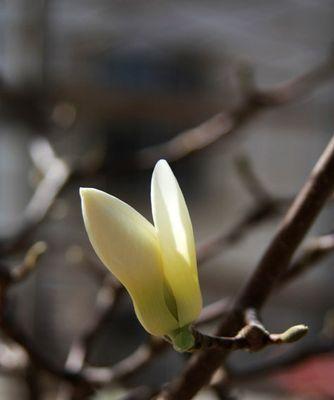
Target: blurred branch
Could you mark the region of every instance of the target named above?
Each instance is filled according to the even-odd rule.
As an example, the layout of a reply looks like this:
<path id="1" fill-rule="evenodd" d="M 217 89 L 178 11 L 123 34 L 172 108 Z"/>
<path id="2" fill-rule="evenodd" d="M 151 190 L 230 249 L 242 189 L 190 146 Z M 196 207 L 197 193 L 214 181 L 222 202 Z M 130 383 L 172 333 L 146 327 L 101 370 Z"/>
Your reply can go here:
<path id="1" fill-rule="evenodd" d="M 235 335 L 239 348 L 256 348 L 248 341 L 255 331 L 257 336 L 276 343 L 282 342 L 282 335 L 270 335 L 258 324 L 248 322 L 245 326 L 251 326 L 252 330 L 242 332 L 243 337 L 237 337 L 243 325 L 243 313 L 250 308 L 260 309 L 281 278 L 284 284 L 298 276 L 324 257 L 334 248 L 333 235 L 326 235 L 308 248 L 294 263 L 290 263 L 291 257 L 334 187 L 333 141 L 320 161 L 309 181 L 292 206 L 278 233 L 258 267 L 256 272 L 232 308 L 223 300 L 206 307 L 196 325 L 207 323 L 228 314 L 218 333 L 220 337 L 224 335 Z M 170 346 L 163 340 L 152 338 L 149 343 L 141 345 L 130 355 L 110 368 L 86 367 L 88 353 L 95 336 L 102 328 L 117 304 L 123 289 L 115 286 L 111 292 L 108 282 L 99 292 L 95 316 L 81 337 L 73 343 L 64 367 L 56 365 L 51 359 L 42 353 L 20 326 L 9 316 L 6 303 L 7 289 L 13 284 L 26 278 L 36 265 L 39 256 L 46 248 L 40 243 L 29 250 L 22 264 L 15 269 L 0 268 L 0 325 L 10 339 L 21 345 L 31 362 L 60 379 L 69 383 L 74 391 L 79 388 L 82 393 L 90 393 L 95 386 L 126 380 Z M 167 143 L 141 151 L 137 159 L 141 167 L 149 167 L 159 158 L 163 157 L 173 161 L 199 150 L 232 132 L 246 122 L 260 110 L 292 101 L 314 89 L 318 85 L 333 76 L 333 58 L 331 57 L 326 63 L 310 72 L 288 83 L 266 91 L 254 90 L 245 94 L 245 100 L 239 109 L 218 114 L 196 128 L 180 134 Z M 37 139 L 31 144 L 31 158 L 43 176 L 24 212 L 21 225 L 14 233 L 0 241 L 0 253 L 15 250 L 43 220 L 61 191 L 76 171 L 55 154 L 50 143 L 44 139 Z M 242 237 L 246 231 L 267 219 L 277 215 L 287 201 L 273 198 L 264 188 L 245 158 L 238 161 L 239 174 L 245 186 L 256 202 L 233 227 L 229 232 L 217 236 L 200 247 L 198 253 L 198 262 L 203 262 L 217 253 L 223 246 L 234 243 Z M 189 399 L 206 383 L 228 353 L 224 351 L 204 351 L 194 358 L 183 375 L 162 394 L 163 399 Z M 213 340 L 201 335 L 202 346 L 205 340 Z"/>
<path id="2" fill-rule="evenodd" d="M 103 386 L 114 381 L 121 381 L 126 380 L 151 362 L 158 355 L 170 348 L 169 344 L 161 339 L 153 338 L 146 344 L 141 345 L 132 354 L 113 366 L 108 368 L 84 366 L 90 342 L 96 333 L 103 325 L 107 316 L 110 317 L 110 314 L 114 308 L 122 291 L 118 286 L 116 286 L 107 279 L 99 292 L 97 298 L 97 310 L 95 319 L 86 330 L 82 337 L 75 341 L 69 354 L 68 359 L 64 368 L 58 367 L 50 360 L 41 354 L 35 346 L 13 321 L 6 319 L 9 329 L 9 335 L 12 339 L 21 344 L 32 360 L 41 368 L 56 376 L 58 378 L 67 382 L 70 386 L 62 386 L 59 399 L 64 399 L 64 388 L 67 388 L 71 392 L 79 390 L 81 394 L 84 393 L 91 393 L 93 387 L 98 386 Z M 227 300 L 221 300 L 204 308 L 202 313 L 196 324 L 199 326 L 214 320 L 221 316 L 229 310 Z M 37 255 L 42 249 L 41 244 L 36 244 L 27 252 L 26 260 L 37 260 Z M 115 291 L 114 297 L 109 295 L 111 287 Z M 9 274 L 7 272 L 3 274 L 7 283 Z M 27 270 L 25 266 L 21 271 L 32 271 L 30 268 Z M 13 274 L 15 281 L 17 281 L 17 273 Z M 23 278 L 28 275 L 25 273 L 19 275 Z M 248 319 L 247 324 L 255 322 Z M 34 248 L 37 251 L 33 257 Z"/>
<path id="3" fill-rule="evenodd" d="M 131 354 L 113 366 L 104 368 L 100 367 L 85 367 L 83 373 L 87 380 L 103 384 L 104 382 L 123 381 L 131 377 L 137 372 L 147 365 L 163 352 L 171 349 L 169 343 L 162 339 L 154 337 L 150 337 L 150 340 L 146 343 L 141 345 Z M 217 316 L 221 316 L 227 307 L 227 301 L 221 300 L 203 308 L 200 318 L 195 322 L 197 327 L 217 319 Z"/>
<path id="4" fill-rule="evenodd" d="M 298 349 L 290 350 L 281 356 L 272 358 L 266 361 L 261 362 L 244 369 L 237 369 L 229 368 L 227 380 L 234 382 L 245 382 L 261 378 L 294 366 L 310 358 L 323 354 L 334 353 L 334 343 L 333 339 L 318 338 Z"/>
<path id="5" fill-rule="evenodd" d="M 277 197 L 270 194 L 256 174 L 250 161 L 246 156 L 238 157 L 236 164 L 238 175 L 244 188 L 248 191 L 252 198 L 253 203 L 233 225 L 227 232 L 220 233 L 208 239 L 197 246 L 197 258 L 200 265 L 219 254 L 225 247 L 233 245 L 244 237 L 247 232 L 272 218 L 277 218 L 287 207 L 290 202 L 290 198 Z M 300 256 L 290 267 L 285 276 L 282 277 L 280 284 L 286 284 L 285 280 L 290 280 L 290 275 L 297 275 L 302 274 L 304 270 L 312 267 L 318 262 L 330 254 L 334 246 L 334 233 L 316 238 L 313 238 Z M 295 277 L 291 276 L 291 280 Z"/>
<path id="6" fill-rule="evenodd" d="M 244 188 L 249 192 L 252 197 L 253 203 L 244 214 L 234 224 L 228 232 L 221 233 L 205 241 L 198 246 L 197 255 L 199 265 L 204 263 L 218 254 L 227 246 L 232 245 L 243 238 L 247 231 L 255 228 L 260 224 L 270 219 L 278 216 L 286 206 L 288 200 L 281 198 L 275 198 L 269 193 L 257 176 L 250 161 L 247 157 L 243 156 L 238 158 L 236 164 L 238 175 Z"/>
<path id="7" fill-rule="evenodd" d="M 264 202 L 272 197 L 272 196 L 267 189 L 263 184 L 256 173 L 253 165 L 249 157 L 244 154 L 240 154 L 235 160 L 234 165 L 240 181 L 244 189 L 246 189 L 254 201 Z"/>
<path id="8" fill-rule="evenodd" d="M 39 367 L 61 378 L 75 381 L 80 378 L 68 371 L 66 371 L 56 365 L 38 349 L 28 336 L 14 320 L 10 314 L 7 303 L 7 293 L 11 286 L 19 282 L 28 277 L 30 272 L 37 266 L 38 259 L 45 249 L 45 245 L 40 242 L 32 246 L 28 251 L 23 262 L 18 267 L 12 268 L 2 265 L 0 269 L 0 328 L 10 340 L 21 346 L 22 349 L 26 354 L 29 360 L 33 362 Z"/>
<path id="9" fill-rule="evenodd" d="M 255 271 L 235 301 L 232 309 L 219 327 L 217 336 L 228 336 L 235 335 L 243 326 L 243 311 L 252 308 L 260 310 L 273 290 L 279 279 L 287 270 L 296 250 L 314 221 L 333 192 L 334 188 L 334 135 L 313 169 L 308 179 L 289 209 L 278 230 L 260 261 Z M 181 399 L 186 400 L 190 399 L 204 386 L 208 384 L 214 372 L 221 366 L 229 351 L 214 351 L 206 350 L 194 355 L 189 362 L 181 375 L 177 378 L 159 395 L 159 399 L 168 400 Z"/>
<path id="10" fill-rule="evenodd" d="M 291 281 L 295 279 L 302 274 L 306 272 L 311 268 L 330 255 L 334 252 L 334 233 L 329 234 L 313 238 L 309 242 L 304 248 L 298 258 L 291 264 L 289 268 L 284 274 L 281 278 L 278 284 L 279 286 L 284 285 Z"/>
<path id="11" fill-rule="evenodd" d="M 296 197 L 279 227 L 277 232 L 261 260 L 254 274 L 247 284 L 244 290 L 238 299 L 236 306 L 241 309 L 252 307 L 257 309 L 261 308 L 271 293 L 277 281 L 288 269 L 292 257 L 311 226 L 333 192 L 334 188 L 334 135 L 316 164 L 304 186 Z"/>
<path id="12" fill-rule="evenodd" d="M 162 158 L 172 161 L 178 160 L 190 154 L 198 151 L 210 145 L 223 137 L 227 137 L 247 122 L 259 112 L 270 107 L 280 106 L 296 100 L 314 90 L 321 84 L 333 78 L 334 74 L 334 56 L 332 50 L 326 60 L 320 65 L 296 78 L 293 79 L 274 88 L 263 90 L 256 88 L 250 89 L 248 86 L 244 94 L 244 100 L 237 109 L 229 111 L 222 111 L 196 127 L 181 133 L 164 143 L 146 148 L 139 151 L 136 158 L 139 166 L 143 168 L 149 168 L 153 166 L 157 160 Z"/>
<path id="13" fill-rule="evenodd" d="M 311 238 L 301 251 L 300 255 L 291 263 L 288 269 L 279 279 L 275 288 L 275 290 L 281 289 L 316 266 L 327 257 L 334 253 L 334 234 L 330 233 L 322 236 Z M 200 316 L 196 322 L 197 326 L 213 322 L 227 314 L 231 308 L 231 299 L 227 298 L 219 300 L 204 307 Z"/>
<path id="14" fill-rule="evenodd" d="M 27 252 L 21 265 L 18 266 L 11 270 L 12 282 L 19 282 L 23 280 L 36 268 L 39 257 L 47 251 L 47 246 L 45 242 L 39 241 L 32 245 Z"/>
<path id="15" fill-rule="evenodd" d="M 151 362 L 157 356 L 170 348 L 168 343 L 161 339 L 156 338 L 152 338 L 149 342 L 140 346 L 130 355 L 114 366 L 105 368 L 97 367 L 85 367 L 84 374 L 88 381 L 97 382 L 103 384 L 107 382 L 126 380 Z M 196 326 L 200 326 L 214 321 L 228 313 L 230 304 L 230 299 L 221 299 L 203 308 L 201 315 L 196 322 Z M 329 251 L 331 247 L 328 235 L 323 237 L 312 239 L 311 243 L 319 243 L 324 252 Z M 287 283 L 299 276 L 299 273 L 305 272 L 308 270 L 301 270 L 298 274 L 294 273 L 288 273 L 282 277 L 282 284 L 279 283 L 278 287 L 282 287 Z M 320 259 L 320 254 L 319 257 L 311 257 L 308 267 L 314 266 Z M 271 340 L 277 343 L 283 343 L 280 340 L 282 334 L 274 336 L 272 333 Z M 306 246 L 305 255 L 312 248 L 318 252 L 318 246 Z M 244 347 L 249 347 L 249 345 L 241 339 L 240 344 Z M 299 261 L 292 264 L 291 270 L 294 270 L 294 265 L 299 266 Z M 248 319 L 247 324 L 253 324 L 257 321 Z M 301 256 L 301 261 L 306 256 Z M 248 317 L 252 314 L 248 313 Z M 289 334 L 291 337 L 291 329 Z"/>
<path id="16" fill-rule="evenodd" d="M 40 241 L 32 245 L 28 250 L 21 264 L 20 264 L 13 268 L 7 267 L 9 266 L 2 265 L 0 269 L 0 275 L 1 295 L 3 295 L 5 291 L 12 284 L 20 282 L 26 278 L 37 266 L 37 262 L 40 256 L 46 252 L 47 246 L 45 242 Z"/>
<path id="17" fill-rule="evenodd" d="M 156 393 L 157 391 L 149 387 L 145 386 L 140 386 L 131 390 L 125 395 L 118 400 L 148 400 L 152 398 Z"/>
<path id="18" fill-rule="evenodd" d="M 65 364 L 64 369 L 80 375 L 84 368 L 90 351 L 95 338 L 104 327 L 114 312 L 124 292 L 123 287 L 119 284 L 114 282 L 108 274 L 97 294 L 93 316 L 84 332 L 73 343 L 68 354 Z M 79 381 L 79 387 L 76 385 L 69 385 L 65 382 L 62 381 L 57 395 L 57 399 L 62 400 L 69 398 L 76 398 L 76 392 L 80 391 L 81 397 L 85 388 L 85 395 L 89 395 L 92 394 L 90 385 L 87 385 L 84 389 Z"/>
<path id="19" fill-rule="evenodd" d="M 54 202 L 59 193 L 69 179 L 71 172 L 68 166 L 63 160 L 56 156 L 50 143 L 44 139 L 40 138 L 34 140 L 31 146 L 31 151 L 32 157 L 38 168 L 42 171 L 44 176 L 38 185 L 21 218 L 21 222 L 18 228 L 7 236 L 0 239 L 0 254 L 13 251 L 26 239 L 29 234 L 33 232 L 36 228 L 44 219 Z"/>
<path id="20" fill-rule="evenodd" d="M 246 232 L 260 225 L 261 223 L 277 216 L 281 210 L 283 203 L 279 200 L 269 200 L 252 206 L 251 206 L 240 219 L 232 227 L 228 232 L 220 233 L 200 244 L 199 243 L 197 254 L 198 263 L 203 264 L 221 252 L 225 247 L 233 244 L 240 240 L 244 236 Z"/>
<path id="21" fill-rule="evenodd" d="M 125 380 L 131 376 L 154 359 L 159 354 L 163 351 L 169 348 L 168 343 L 158 339 L 154 339 L 147 344 L 142 345 L 132 354 L 117 364 L 109 368 L 98 368 L 85 366 L 87 352 L 93 337 L 100 330 L 104 323 L 105 319 L 112 311 L 122 290 L 120 287 L 112 285 L 116 297 L 110 297 L 110 282 L 107 281 L 98 294 L 97 309 L 94 320 L 89 326 L 82 336 L 74 343 L 69 355 L 67 362 L 64 368 L 54 365 L 52 361 L 42 355 L 36 347 L 14 322 L 7 319 L 7 329 L 11 338 L 22 345 L 32 360 L 41 368 L 49 372 L 57 377 L 70 383 L 71 391 L 79 387 L 82 392 L 84 386 L 89 394 L 95 385 L 104 385 L 113 381 L 120 381 Z M 45 249 L 43 244 L 39 243 L 29 250 L 21 267 L 14 268 L 12 273 L 4 272 L 2 273 L 4 281 L 9 282 L 17 281 L 25 278 L 36 263 L 38 257 Z M 196 325 L 207 323 L 214 320 L 229 311 L 226 300 L 222 300 L 205 307 Z M 314 251 L 318 252 L 319 245 L 323 252 L 330 250 L 331 246 L 328 237 L 327 239 L 318 241 L 318 246 L 313 246 Z M 314 262 L 319 261 L 318 257 L 310 257 Z M 291 279 L 295 277 L 297 275 L 292 275 Z"/>
<path id="22" fill-rule="evenodd" d="M 164 350 L 170 348 L 169 344 L 161 339 L 153 337 L 151 337 L 149 343 L 139 346 L 132 354 L 120 361 L 120 362 L 109 368 L 93 367 L 89 367 L 85 368 L 84 375 L 89 381 L 100 382 L 122 381 L 129 378 L 152 360 Z"/>
<path id="23" fill-rule="evenodd" d="M 124 292 L 123 287 L 119 284 L 114 284 L 109 277 L 106 277 L 105 282 L 98 292 L 96 302 L 93 318 L 89 323 L 85 331 L 81 336 L 81 337 L 74 341 L 67 358 L 65 366 L 69 370 L 78 372 L 82 370 L 87 359 L 88 354 L 94 339 L 107 323 L 119 303 L 121 296 Z"/>

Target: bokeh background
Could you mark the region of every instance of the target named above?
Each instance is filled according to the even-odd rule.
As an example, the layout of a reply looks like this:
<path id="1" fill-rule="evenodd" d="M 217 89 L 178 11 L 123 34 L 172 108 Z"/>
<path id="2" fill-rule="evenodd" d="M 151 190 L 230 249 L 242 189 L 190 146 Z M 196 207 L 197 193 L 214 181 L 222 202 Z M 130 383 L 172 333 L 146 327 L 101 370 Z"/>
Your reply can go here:
<path id="1" fill-rule="evenodd" d="M 198 125 L 222 110 L 238 107 L 243 100 L 243 82 L 252 76 L 259 88 L 268 88 L 295 77 L 322 63 L 330 53 L 334 32 L 334 4 L 331 0 L 238 1 L 142 1 L 11 0 L 0 2 L 0 237 L 9 237 L 22 222 L 25 208 L 32 197 L 40 178 L 36 165 L 42 160 L 45 140 L 49 141 L 57 155 L 72 167 L 82 169 L 76 178 L 60 192 L 43 222 L 25 238 L 25 243 L 14 252 L 5 256 L 6 261 L 14 264 L 21 259 L 29 244 L 41 239 L 48 244 L 48 251 L 39 261 L 37 270 L 24 282 L 12 290 L 10 310 L 39 349 L 61 365 L 65 362 L 72 342 L 85 328 L 94 314 L 95 298 L 103 279 L 104 270 L 90 247 L 82 222 L 78 190 L 80 186 L 94 187 L 107 191 L 129 203 L 151 220 L 149 193 L 151 167 L 143 168 L 134 161 L 139 150 L 166 141 L 180 132 Z M 230 136 L 171 164 L 185 195 L 193 222 L 197 242 L 201 243 L 221 232 L 227 232 L 252 203 L 253 199 L 243 185 L 236 169 L 236 160 L 246 156 L 266 190 L 278 197 L 291 198 L 301 186 L 333 132 L 334 98 L 333 81 L 329 80 L 297 101 L 260 112 Z M 310 325 L 309 341 L 321 331 L 326 313 L 334 306 L 333 289 L 333 258 L 328 258 L 321 266 L 273 296 L 264 313 L 266 325 L 276 332 L 298 323 Z M 278 218 L 269 220 L 250 232 L 234 245 L 224 249 L 200 268 L 200 277 L 205 304 L 225 297 L 235 295 L 253 269 L 277 228 Z M 89 359 L 93 365 L 112 365 L 135 349 L 147 336 L 135 319 L 129 299 L 124 295 L 117 310 L 96 338 Z M 240 399 L 297 398 L 334 398 L 316 381 L 315 390 L 292 384 L 289 379 L 273 377 L 245 384 L 235 389 L 234 395 Z M 131 380 L 130 384 L 160 384 L 176 374 L 184 360 L 170 351 Z M 27 388 L 23 379 L 0 377 L 0 399 L 27 399 Z M 244 365 L 286 350 L 274 348 L 255 355 L 235 354 L 231 362 Z M 44 398 L 55 399 L 60 384 L 42 374 L 38 378 Z M 333 210 L 330 206 L 321 216 L 312 234 L 328 233 L 333 228 Z M 120 388 L 110 390 L 106 396 L 117 399 Z M 213 393 L 202 393 L 203 398 L 215 398 Z M 334 375 L 333 363 L 325 369 Z M 306 380 L 303 376 L 292 379 Z"/>

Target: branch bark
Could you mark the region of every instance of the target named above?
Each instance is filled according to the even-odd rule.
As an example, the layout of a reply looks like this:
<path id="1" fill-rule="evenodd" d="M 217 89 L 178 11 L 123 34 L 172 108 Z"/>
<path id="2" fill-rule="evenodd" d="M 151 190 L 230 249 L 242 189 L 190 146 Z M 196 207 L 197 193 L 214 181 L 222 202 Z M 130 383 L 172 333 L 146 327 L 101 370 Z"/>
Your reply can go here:
<path id="1" fill-rule="evenodd" d="M 327 147 L 314 168 L 309 178 L 292 204 L 285 217 L 279 227 L 277 232 L 260 261 L 254 273 L 236 299 L 233 305 L 232 310 L 223 321 L 218 330 L 217 335 L 222 336 L 234 335 L 241 329 L 243 322 L 243 311 L 249 308 L 261 309 L 267 300 L 281 276 L 286 272 L 294 253 L 327 200 L 334 190 L 334 138 L 333 136 Z M 159 400 L 174 400 L 178 399 L 189 400 L 204 386 L 208 384 L 215 371 L 219 368 L 229 352 L 225 351 L 213 351 L 207 350 L 192 357 L 182 374 L 157 396 Z"/>

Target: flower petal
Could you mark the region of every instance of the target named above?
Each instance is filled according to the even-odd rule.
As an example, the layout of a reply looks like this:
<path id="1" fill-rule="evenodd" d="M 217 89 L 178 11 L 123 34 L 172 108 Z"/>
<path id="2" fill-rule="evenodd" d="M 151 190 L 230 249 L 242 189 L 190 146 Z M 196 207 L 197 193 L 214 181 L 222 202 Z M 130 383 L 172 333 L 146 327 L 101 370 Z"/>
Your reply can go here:
<path id="1" fill-rule="evenodd" d="M 198 316 L 202 307 L 202 301 L 198 278 L 196 257 L 194 239 L 192 225 L 186 204 L 183 195 L 175 177 L 166 161 L 161 159 L 156 165 L 153 173 L 151 187 L 151 196 L 153 219 L 157 232 L 162 254 L 163 266 L 165 276 L 173 292 L 177 304 L 178 318 L 181 327 L 194 321 Z"/>
<path id="2" fill-rule="evenodd" d="M 91 243 L 100 259 L 126 288 L 132 298 L 137 316 L 146 330 L 154 335 L 160 336 L 164 335 L 178 327 L 177 321 L 168 309 L 164 296 L 164 278 L 162 268 L 161 254 L 154 227 L 141 215 L 131 207 L 117 198 L 99 190 L 88 188 L 81 188 L 82 210 L 86 229 Z"/>

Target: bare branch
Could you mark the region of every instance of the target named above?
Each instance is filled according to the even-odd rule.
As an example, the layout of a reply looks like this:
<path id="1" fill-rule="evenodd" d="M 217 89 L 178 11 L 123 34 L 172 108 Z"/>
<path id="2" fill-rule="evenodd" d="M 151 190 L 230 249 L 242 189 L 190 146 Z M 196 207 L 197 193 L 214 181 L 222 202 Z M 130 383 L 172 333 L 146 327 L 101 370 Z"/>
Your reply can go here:
<path id="1" fill-rule="evenodd" d="M 295 279 L 302 274 L 306 272 L 311 268 L 328 256 L 333 253 L 334 249 L 334 233 L 329 234 L 313 238 L 309 242 L 305 247 L 299 257 L 291 264 L 289 268 L 281 278 L 278 284 L 280 286 L 285 285 Z"/>
<path id="2" fill-rule="evenodd" d="M 198 246 L 197 255 L 198 263 L 203 264 L 221 252 L 226 246 L 230 246 L 243 238 L 247 231 L 256 227 L 265 221 L 278 216 L 284 204 L 279 200 L 269 200 L 250 207 L 249 209 L 232 227 L 228 232 L 221 233 L 205 241 Z"/>
<path id="3" fill-rule="evenodd" d="M 19 282 L 27 277 L 34 269 L 37 265 L 37 262 L 40 256 L 47 250 L 47 246 L 45 242 L 40 241 L 32 245 L 28 251 L 21 265 L 18 266 L 11 270 L 11 273 L 13 282 Z"/>
<path id="4" fill-rule="evenodd" d="M 267 201 L 272 198 L 272 196 L 265 187 L 255 172 L 254 168 L 249 158 L 245 155 L 239 155 L 235 161 L 235 166 L 240 180 L 244 187 L 249 193 L 254 200 L 261 203 Z"/>
<path id="5" fill-rule="evenodd" d="M 190 154 L 198 151 L 210 145 L 220 139 L 228 136 L 239 128 L 260 111 L 270 107 L 279 106 L 294 101 L 310 92 L 326 81 L 332 78 L 334 73 L 334 58 L 332 52 L 324 63 L 308 72 L 275 88 L 265 90 L 255 89 L 249 92 L 249 87 L 245 93 L 245 99 L 236 110 L 220 112 L 195 128 L 180 133 L 167 142 L 154 146 L 146 148 L 138 152 L 137 157 L 137 164 L 143 168 L 150 168 L 159 158 L 164 158 L 170 161 L 176 161 Z"/>
<path id="6" fill-rule="evenodd" d="M 127 379 L 151 361 L 156 356 L 169 347 L 169 344 L 163 340 L 152 337 L 149 343 L 140 346 L 129 356 L 110 368 L 101 368 L 87 367 L 84 371 L 84 375 L 89 381 L 98 382 L 122 381 Z"/>
<path id="7" fill-rule="evenodd" d="M 314 168 L 308 180 L 289 209 L 277 232 L 251 278 L 235 301 L 233 308 L 223 322 L 217 332 L 218 336 L 227 336 L 234 335 L 241 329 L 243 321 L 243 310 L 250 308 L 260 309 L 268 298 L 280 278 L 288 268 L 292 257 L 295 251 L 315 219 L 334 190 L 334 138 L 333 136 L 327 147 Z M 212 375 L 220 366 L 228 354 L 228 351 L 213 351 L 208 350 L 193 356 L 180 377 L 176 379 L 159 395 L 158 399 L 172 400 L 181 398 L 185 400 L 191 399 L 204 385 L 208 384 Z"/>
<path id="8" fill-rule="evenodd" d="M 243 185 L 252 197 L 253 203 L 240 219 L 232 226 L 228 232 L 224 232 L 210 238 L 197 247 L 197 256 L 199 264 L 204 263 L 218 254 L 225 248 L 234 244 L 243 238 L 248 231 L 255 228 L 260 224 L 270 219 L 278 216 L 285 208 L 287 203 L 286 199 L 274 198 L 266 189 L 257 176 L 248 158 L 244 156 L 237 158 L 236 166 L 239 177 Z"/>
<path id="9" fill-rule="evenodd" d="M 18 228 L 7 237 L 0 239 L 0 253 L 9 252 L 16 248 L 26 237 L 30 233 L 41 223 L 47 214 L 59 193 L 69 179 L 71 172 L 67 164 L 55 155 L 49 142 L 44 139 L 40 138 L 33 141 L 32 148 L 32 152 L 34 160 L 43 171 L 44 177 L 38 185 L 31 199 L 26 207 L 21 219 L 21 223 Z"/>
<path id="10" fill-rule="evenodd" d="M 221 350 L 233 350 L 246 349 L 250 351 L 258 351 L 269 345 L 275 345 L 288 343 L 292 343 L 299 340 L 307 333 L 308 329 L 305 325 L 297 325 L 292 327 L 280 334 L 270 334 L 259 319 L 257 311 L 254 309 L 246 309 L 244 315 L 245 325 L 235 336 L 229 337 L 205 335 L 199 332 L 194 328 L 192 329 L 195 339 L 195 343 L 194 348 L 190 350 L 207 349 L 215 348 Z"/>
<path id="11" fill-rule="evenodd" d="M 292 367 L 314 356 L 318 356 L 322 354 L 333 353 L 334 351 L 334 343 L 332 339 L 319 338 L 312 342 L 297 349 L 291 350 L 279 357 L 270 358 L 268 360 L 251 366 L 246 369 L 237 369 L 229 368 L 228 381 L 235 382 L 245 382 L 264 377 L 272 374 Z"/>
<path id="12" fill-rule="evenodd" d="M 277 280 L 288 268 L 291 259 L 295 251 L 303 239 L 313 222 L 332 193 L 334 188 L 334 136 L 315 166 L 308 180 L 294 201 L 279 227 L 278 231 L 261 260 L 253 276 L 248 283 L 238 300 L 236 305 L 239 309 L 250 308 L 248 307 L 260 308 L 267 299 L 275 285 Z"/>

